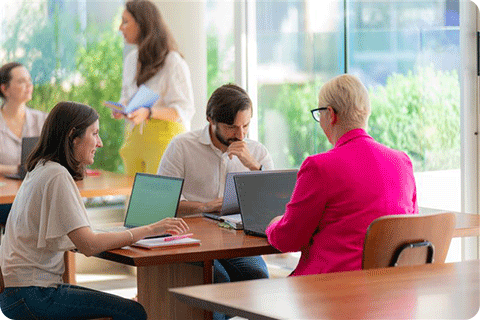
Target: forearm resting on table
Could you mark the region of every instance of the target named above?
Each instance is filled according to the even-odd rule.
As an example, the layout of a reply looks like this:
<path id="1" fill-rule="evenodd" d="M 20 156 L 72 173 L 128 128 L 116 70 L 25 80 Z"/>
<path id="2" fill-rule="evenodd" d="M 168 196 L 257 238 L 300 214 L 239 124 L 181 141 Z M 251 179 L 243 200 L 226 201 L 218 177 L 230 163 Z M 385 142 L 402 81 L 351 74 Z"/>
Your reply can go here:
<path id="1" fill-rule="evenodd" d="M 154 234 L 150 231 L 149 226 L 131 228 L 129 231 L 101 233 L 94 233 L 90 227 L 84 227 L 71 231 L 68 235 L 69 237 L 75 245 L 78 251 L 87 256 L 91 256 L 104 251 L 125 246 L 130 245 L 134 242 Z"/>
<path id="2" fill-rule="evenodd" d="M 12 174 L 17 172 L 18 170 L 18 166 L 14 165 L 6 165 L 0 164 L 0 174 Z"/>
<path id="3" fill-rule="evenodd" d="M 195 201 L 180 201 L 179 206 L 177 212 L 177 217 L 184 217 L 189 215 L 194 214 L 205 212 L 219 212 L 221 207 L 222 199 L 223 198 L 219 198 L 206 203 Z"/>

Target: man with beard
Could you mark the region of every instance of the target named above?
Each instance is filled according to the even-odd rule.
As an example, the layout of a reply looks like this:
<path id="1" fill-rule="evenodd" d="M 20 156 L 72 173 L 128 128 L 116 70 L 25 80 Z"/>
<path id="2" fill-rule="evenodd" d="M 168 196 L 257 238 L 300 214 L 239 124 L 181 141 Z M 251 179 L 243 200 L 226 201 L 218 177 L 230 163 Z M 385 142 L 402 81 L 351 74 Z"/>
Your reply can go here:
<path id="1" fill-rule="evenodd" d="M 255 170 L 273 170 L 273 162 L 266 148 L 258 142 L 246 138 L 252 114 L 252 103 L 247 93 L 241 88 L 232 84 L 227 84 L 216 89 L 208 100 L 206 112 L 208 124 L 205 128 L 178 135 L 172 139 L 163 156 L 157 173 L 163 175 L 184 178 L 184 184 L 182 196 L 178 211 L 180 217 L 195 213 L 220 211 L 222 203 L 226 174 L 230 172 L 235 172 Z M 214 261 L 214 282 L 224 282 L 264 278 L 269 277 L 265 262 L 259 256 Z"/>

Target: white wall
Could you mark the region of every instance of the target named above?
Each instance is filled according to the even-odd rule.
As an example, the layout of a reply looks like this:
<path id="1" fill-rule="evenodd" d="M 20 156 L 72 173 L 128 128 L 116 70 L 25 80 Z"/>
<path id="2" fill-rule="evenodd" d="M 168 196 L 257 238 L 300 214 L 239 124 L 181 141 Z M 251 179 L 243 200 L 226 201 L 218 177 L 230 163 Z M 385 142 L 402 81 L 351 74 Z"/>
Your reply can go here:
<path id="1" fill-rule="evenodd" d="M 206 3 L 205 0 L 186 1 L 157 0 L 156 3 L 179 45 L 180 50 L 183 54 L 191 72 L 195 103 L 196 112 L 192 120 L 192 124 L 191 129 L 194 130 L 202 127 L 207 123 L 205 114 L 207 87 L 207 60 L 205 20 Z"/>

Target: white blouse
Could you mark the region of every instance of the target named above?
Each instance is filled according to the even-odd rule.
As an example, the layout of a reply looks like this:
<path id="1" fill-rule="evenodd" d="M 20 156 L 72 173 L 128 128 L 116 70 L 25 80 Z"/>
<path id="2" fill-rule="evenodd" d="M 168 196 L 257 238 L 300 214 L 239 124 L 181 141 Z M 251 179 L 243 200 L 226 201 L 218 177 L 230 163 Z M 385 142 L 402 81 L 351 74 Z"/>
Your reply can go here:
<path id="1" fill-rule="evenodd" d="M 15 135 L 8 127 L 1 113 L 0 114 L 0 164 L 5 165 L 14 165 L 18 166 L 20 163 L 21 153 L 22 139 Z M 29 108 L 26 108 L 26 117 L 24 126 L 22 132 L 22 137 L 33 137 L 40 136 L 42 128 L 47 116 L 47 113 Z"/>
<path id="2" fill-rule="evenodd" d="M 179 115 L 179 122 L 183 124 L 188 131 L 190 128 L 190 122 L 195 111 L 194 106 L 193 91 L 189 69 L 184 59 L 175 51 L 171 51 L 166 56 L 164 65 L 154 76 L 144 83 L 149 88 L 161 96 L 153 108 L 157 109 L 164 108 L 174 108 Z M 136 78 L 138 58 L 138 48 L 129 53 L 125 59 L 123 69 L 123 82 L 120 103 L 126 105 L 139 89 L 136 83 Z"/>

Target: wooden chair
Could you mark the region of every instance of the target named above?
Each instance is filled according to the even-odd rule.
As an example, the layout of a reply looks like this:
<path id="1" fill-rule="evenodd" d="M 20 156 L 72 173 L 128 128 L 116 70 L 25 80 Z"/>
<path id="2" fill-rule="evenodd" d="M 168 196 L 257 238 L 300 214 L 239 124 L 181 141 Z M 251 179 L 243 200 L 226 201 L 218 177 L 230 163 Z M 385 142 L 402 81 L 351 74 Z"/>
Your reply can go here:
<path id="1" fill-rule="evenodd" d="M 452 213 L 440 213 L 429 215 L 390 215 L 381 217 L 374 220 L 367 229 L 363 252 L 362 269 L 368 269 L 407 265 L 415 265 L 429 263 L 444 263 L 454 231 L 455 225 L 455 215 Z"/>

